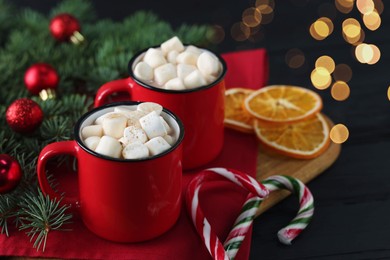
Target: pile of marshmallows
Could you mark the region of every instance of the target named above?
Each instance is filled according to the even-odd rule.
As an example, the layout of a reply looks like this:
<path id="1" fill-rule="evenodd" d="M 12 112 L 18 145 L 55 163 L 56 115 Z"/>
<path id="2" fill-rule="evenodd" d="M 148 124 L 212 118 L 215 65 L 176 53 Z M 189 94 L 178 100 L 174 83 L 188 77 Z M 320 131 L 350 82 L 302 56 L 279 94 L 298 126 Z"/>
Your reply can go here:
<path id="1" fill-rule="evenodd" d="M 184 47 L 179 38 L 175 36 L 160 45 L 160 48 L 149 48 L 146 52 L 142 60 L 135 65 L 134 72 L 135 77 L 144 82 L 153 86 L 169 90 L 182 90 L 195 88 L 207 85 L 215 81 L 221 72 L 222 66 L 217 57 L 211 52 L 191 46 Z"/>
<path id="2" fill-rule="evenodd" d="M 173 134 L 173 130 L 160 114 L 162 111 L 162 106 L 158 104 L 150 102 L 146 102 L 138 105 L 135 111 L 125 106 L 115 107 L 113 112 L 109 112 L 99 117 L 95 120 L 95 124 L 83 127 L 81 131 L 81 135 L 86 146 L 97 153 L 115 158 L 132 159 L 138 159 L 145 158 L 159 154 L 167 150 L 174 144 L 176 140 L 171 134 Z"/>

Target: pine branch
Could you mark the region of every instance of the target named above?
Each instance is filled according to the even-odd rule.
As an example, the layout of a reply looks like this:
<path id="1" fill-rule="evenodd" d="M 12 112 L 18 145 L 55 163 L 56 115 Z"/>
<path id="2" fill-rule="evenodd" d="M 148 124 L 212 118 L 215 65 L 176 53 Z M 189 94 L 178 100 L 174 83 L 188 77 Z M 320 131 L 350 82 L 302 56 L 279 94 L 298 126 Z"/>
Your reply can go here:
<path id="1" fill-rule="evenodd" d="M 49 196 L 44 196 L 38 189 L 38 194 L 28 193 L 19 204 L 20 208 L 20 212 L 19 212 L 21 224 L 18 230 L 26 230 L 26 234 L 30 237 L 30 242 L 34 241 L 33 246 L 38 252 L 42 246 L 42 251 L 45 251 L 48 234 L 54 230 L 59 230 L 66 231 L 70 229 L 62 229 L 63 225 L 71 223 L 70 220 L 73 216 L 65 212 L 71 206 L 60 206 L 60 201 L 55 200 L 50 200 Z"/>
<path id="2" fill-rule="evenodd" d="M 58 4 L 47 16 L 30 9 L 19 10 L 11 5 L 11 1 L 0 0 L 0 84 L 1 88 L 0 103 L 0 153 L 9 154 L 17 159 L 23 170 L 23 177 L 16 189 L 0 197 L 0 232 L 10 236 L 8 228 L 11 218 L 20 230 L 25 230 L 37 250 L 45 249 L 48 235 L 51 230 L 61 230 L 63 225 L 69 222 L 71 215 L 64 213 L 69 206 L 61 206 L 59 201 L 52 201 L 38 190 L 36 171 L 37 157 L 44 146 L 52 142 L 73 139 L 73 128 L 76 121 L 91 108 L 94 93 L 104 82 L 122 77 L 127 77 L 127 63 L 136 52 L 151 46 L 157 45 L 175 35 L 179 36 L 186 43 L 204 46 L 209 43 L 206 39 L 210 29 L 206 26 L 194 26 L 184 25 L 176 29 L 153 13 L 145 11 L 136 12 L 121 22 L 116 22 L 109 20 L 97 20 L 91 1 L 79 0 L 66 0 Z M 44 113 L 44 119 L 40 127 L 32 133 L 24 135 L 12 131 L 7 124 L 5 117 L 7 107 L 15 100 L 24 97 L 30 97 L 39 104 Z M 24 84 L 24 74 L 27 68 L 37 62 L 49 63 L 56 69 L 60 77 L 56 99 L 43 101 L 29 93 Z M 87 38 L 85 42 L 78 46 L 68 43 L 58 43 L 51 37 L 48 27 L 51 18 L 55 15 L 64 12 L 72 14 L 80 21 L 82 34 Z M 70 162 L 69 157 L 56 157 L 57 163 Z M 55 178 L 49 174 L 51 186 L 56 186 Z"/>

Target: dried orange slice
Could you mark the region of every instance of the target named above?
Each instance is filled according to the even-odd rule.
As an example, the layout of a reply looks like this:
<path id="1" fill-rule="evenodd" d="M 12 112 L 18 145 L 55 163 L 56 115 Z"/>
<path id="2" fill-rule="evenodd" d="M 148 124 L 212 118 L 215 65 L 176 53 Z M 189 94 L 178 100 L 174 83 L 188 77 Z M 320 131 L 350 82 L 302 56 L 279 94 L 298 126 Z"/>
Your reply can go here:
<path id="1" fill-rule="evenodd" d="M 329 132 L 329 127 L 324 117 L 319 112 L 315 117 L 299 122 L 291 124 L 275 124 L 265 123 L 259 120 L 254 121 L 254 128 L 257 136 L 261 143 L 275 151 L 281 154 L 300 159 L 312 159 L 322 154 L 326 150 L 330 143 Z"/>
<path id="2" fill-rule="evenodd" d="M 311 117 L 321 110 L 322 106 L 322 101 L 320 96 L 314 92 L 305 88 L 295 86 L 277 85 L 273 85 L 258 90 L 249 95 L 245 100 L 244 105 L 246 110 L 255 117 L 266 122 L 279 123 L 291 123 L 300 121 Z"/>
<path id="3" fill-rule="evenodd" d="M 245 98 L 255 91 L 254 90 L 242 88 L 232 88 L 225 91 L 225 116 L 224 123 L 226 127 L 234 129 L 242 132 L 249 133 L 253 133 L 253 116 L 243 109 L 243 105 Z"/>

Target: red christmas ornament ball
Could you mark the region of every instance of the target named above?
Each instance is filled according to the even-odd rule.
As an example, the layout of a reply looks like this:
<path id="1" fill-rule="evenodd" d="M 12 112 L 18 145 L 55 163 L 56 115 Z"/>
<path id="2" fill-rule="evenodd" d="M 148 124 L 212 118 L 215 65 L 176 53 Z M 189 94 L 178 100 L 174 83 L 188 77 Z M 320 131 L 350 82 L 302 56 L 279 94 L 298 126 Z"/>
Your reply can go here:
<path id="1" fill-rule="evenodd" d="M 22 170 L 17 160 L 10 156 L 6 154 L 0 154 L 0 194 L 3 194 L 12 191 L 19 183 L 21 179 L 22 175 Z"/>
<path id="2" fill-rule="evenodd" d="M 25 73 L 24 77 L 24 81 L 25 85 L 29 92 L 35 95 L 39 94 L 42 90 L 47 89 L 56 89 L 58 85 L 59 81 L 59 77 L 55 69 L 51 65 L 44 63 L 36 63 L 29 67 Z"/>
<path id="3" fill-rule="evenodd" d="M 71 15 L 66 13 L 62 13 L 55 16 L 50 22 L 49 28 L 52 35 L 56 40 L 61 41 L 69 41 L 70 37 L 77 31 L 80 31 L 80 25 L 78 21 L 75 17 Z"/>
<path id="4" fill-rule="evenodd" d="M 22 98 L 15 101 L 7 108 L 6 115 L 6 120 L 8 124 L 14 132 L 25 133 L 30 133 L 34 131 L 38 127 L 39 127 L 43 120 L 43 115 L 44 115 L 42 110 L 38 104 L 32 100 L 27 98 Z"/>

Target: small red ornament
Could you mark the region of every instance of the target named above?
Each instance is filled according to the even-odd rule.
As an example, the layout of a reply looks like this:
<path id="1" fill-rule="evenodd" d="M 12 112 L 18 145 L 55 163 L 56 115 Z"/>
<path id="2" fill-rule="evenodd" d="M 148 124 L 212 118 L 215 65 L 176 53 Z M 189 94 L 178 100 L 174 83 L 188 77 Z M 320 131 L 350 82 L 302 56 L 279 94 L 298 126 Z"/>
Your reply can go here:
<path id="1" fill-rule="evenodd" d="M 78 21 L 75 17 L 71 15 L 66 13 L 62 13 L 55 16 L 50 22 L 49 28 L 52 35 L 56 40 L 61 41 L 70 41 L 72 36 L 76 33 L 80 33 L 80 25 Z"/>
<path id="2" fill-rule="evenodd" d="M 21 179 L 22 175 L 22 170 L 17 160 L 10 156 L 6 154 L 0 154 L 0 194 L 3 194 L 12 191 L 19 183 Z"/>
<path id="3" fill-rule="evenodd" d="M 15 132 L 24 133 L 30 133 L 34 131 L 38 127 L 39 127 L 43 120 L 43 112 L 39 105 L 31 99 L 26 98 L 22 98 L 15 101 L 7 108 L 6 115 L 6 120 L 8 124 Z"/>
<path id="4" fill-rule="evenodd" d="M 49 89 L 54 90 L 57 88 L 59 81 L 59 77 L 55 69 L 51 65 L 44 63 L 36 63 L 29 67 L 25 73 L 24 77 L 24 81 L 25 85 L 29 92 L 35 95 L 39 94 L 43 90 L 47 90 Z"/>

